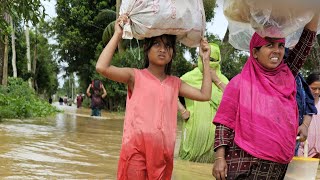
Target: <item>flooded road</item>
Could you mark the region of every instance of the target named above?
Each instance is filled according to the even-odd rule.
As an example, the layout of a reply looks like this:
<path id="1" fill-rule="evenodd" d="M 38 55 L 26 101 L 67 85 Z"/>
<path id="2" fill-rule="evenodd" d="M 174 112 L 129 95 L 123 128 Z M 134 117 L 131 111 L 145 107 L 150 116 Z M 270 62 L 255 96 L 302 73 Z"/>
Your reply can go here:
<path id="1" fill-rule="evenodd" d="M 90 109 L 75 109 L 77 107 L 61 106 L 65 111 L 65 113 L 60 113 L 55 116 L 46 119 L 6 121 L 0 124 L 0 179 L 116 179 L 116 172 L 121 142 L 123 123 L 122 117 L 114 114 L 110 114 L 106 112 L 102 112 L 102 118 L 94 118 L 90 117 Z M 172 179 L 177 180 L 203 180 L 214 179 L 211 175 L 211 164 L 206 164 L 194 163 L 178 160 L 177 153 L 181 131 L 179 130 L 177 136 L 177 145 L 175 155 L 175 159 L 174 173 Z M 179 122 L 179 129 L 181 129 L 181 123 Z"/>
<path id="2" fill-rule="evenodd" d="M 111 114 L 106 112 L 102 112 L 102 117 L 94 118 L 90 116 L 90 109 L 62 106 L 56 105 L 66 111 L 49 118 L 32 120 L 14 120 L 6 121 L 0 124 L 0 179 L 105 179 L 116 179 L 116 174 L 122 135 L 123 121 L 123 117 L 116 114 Z M 182 122 L 178 121 L 177 143 L 176 144 L 173 180 L 212 180 L 211 171 L 212 164 L 195 163 L 179 160 L 177 156 L 178 149 L 180 142 L 181 128 Z M 318 175 L 316 179 L 320 179 L 320 171 L 318 167 Z"/>

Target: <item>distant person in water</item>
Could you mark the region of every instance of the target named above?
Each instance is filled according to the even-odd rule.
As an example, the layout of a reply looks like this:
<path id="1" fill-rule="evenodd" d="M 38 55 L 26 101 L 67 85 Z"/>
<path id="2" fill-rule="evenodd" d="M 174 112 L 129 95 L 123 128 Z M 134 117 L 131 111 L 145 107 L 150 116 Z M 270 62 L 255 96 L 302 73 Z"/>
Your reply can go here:
<path id="1" fill-rule="evenodd" d="M 91 107 L 92 111 L 91 116 L 101 116 L 101 109 L 102 109 L 104 104 L 103 99 L 104 98 L 106 97 L 107 93 L 105 89 L 105 88 L 100 80 L 93 80 L 91 84 L 89 84 L 89 85 L 86 92 L 88 97 L 91 98 Z"/>
<path id="2" fill-rule="evenodd" d="M 62 105 L 63 105 L 63 101 L 62 97 L 59 97 L 59 104 Z"/>
<path id="3" fill-rule="evenodd" d="M 66 94 L 63 99 L 64 105 L 67 105 L 68 101 L 68 98 Z"/>
<path id="4" fill-rule="evenodd" d="M 76 98 L 77 108 L 80 108 L 82 106 L 83 98 L 81 92 L 79 95 L 78 93 Z"/>

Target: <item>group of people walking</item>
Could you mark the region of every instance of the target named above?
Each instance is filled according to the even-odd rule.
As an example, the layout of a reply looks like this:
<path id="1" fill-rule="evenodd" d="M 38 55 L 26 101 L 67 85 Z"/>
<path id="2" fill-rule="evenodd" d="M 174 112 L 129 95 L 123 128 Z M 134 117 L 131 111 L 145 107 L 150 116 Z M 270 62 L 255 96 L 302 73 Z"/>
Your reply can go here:
<path id="1" fill-rule="evenodd" d="M 300 122 L 297 100 L 297 86 L 296 79 L 301 68 L 309 55 L 317 31 L 319 15 L 317 13 L 305 27 L 297 45 L 287 53 L 285 60 L 285 38 L 262 37 L 254 32 L 250 42 L 250 55 L 240 73 L 229 81 L 221 72 L 220 67 L 221 56 L 219 48 L 216 44 L 210 43 L 204 38 L 200 41 L 198 67 L 179 78 L 171 75 L 171 66 L 176 53 L 176 36 L 166 34 L 145 39 L 144 50 L 145 69 L 140 69 L 112 66 L 111 62 L 123 34 L 123 24 L 129 22 L 127 15 L 121 15 L 115 22 L 115 31 L 113 36 L 101 53 L 96 65 L 97 72 L 107 78 L 127 85 L 127 96 L 123 135 L 118 167 L 118 180 L 132 179 L 136 180 L 145 179 L 171 179 L 176 135 L 177 112 L 180 112 L 185 121 L 183 127 L 182 137 L 179 154 L 180 158 L 191 161 L 213 163 L 212 175 L 217 179 L 283 179 L 289 164 L 295 154 L 295 147 L 298 147 L 297 153 L 301 156 L 304 143 L 297 144 L 297 135 L 301 141 L 309 140 L 309 155 L 313 157 L 319 157 L 319 127 L 320 116 L 315 114 L 320 107 L 319 101 L 320 89 L 320 73 L 314 73 L 309 76 L 306 81 L 311 90 L 312 96 L 307 101 L 303 99 L 307 109 L 313 109 L 310 113 L 302 113 L 302 118 Z M 178 100 L 178 96 L 185 97 L 185 108 Z M 316 109 L 311 107 L 315 100 Z M 306 116 L 313 116 L 309 120 Z"/>

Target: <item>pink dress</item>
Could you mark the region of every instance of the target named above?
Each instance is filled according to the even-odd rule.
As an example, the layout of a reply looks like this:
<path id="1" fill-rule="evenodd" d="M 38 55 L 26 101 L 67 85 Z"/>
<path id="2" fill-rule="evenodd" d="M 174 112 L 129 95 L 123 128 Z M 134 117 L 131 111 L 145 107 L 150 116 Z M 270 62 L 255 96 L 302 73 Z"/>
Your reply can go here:
<path id="1" fill-rule="evenodd" d="M 316 105 L 317 111 L 318 109 L 318 113 L 317 115 L 313 115 L 311 123 L 308 130 L 308 135 L 307 139 L 308 143 L 308 157 L 312 157 L 317 156 L 319 157 L 320 153 L 320 101 L 318 101 L 318 103 Z M 301 156 L 305 155 L 304 154 L 304 143 L 301 143 L 299 149 L 298 155 Z"/>
<path id="2" fill-rule="evenodd" d="M 118 168 L 118 179 L 124 180 L 129 179 L 138 179 L 139 173 L 147 179 L 153 180 L 160 179 L 171 179 L 173 164 L 174 150 L 176 135 L 177 113 L 177 105 L 179 89 L 182 81 L 178 78 L 173 76 L 169 76 L 161 82 L 146 69 L 140 70 L 134 69 L 135 79 L 135 83 L 133 92 L 128 91 L 125 117 L 122 144 Z M 138 176 L 135 178 L 132 176 Z"/>

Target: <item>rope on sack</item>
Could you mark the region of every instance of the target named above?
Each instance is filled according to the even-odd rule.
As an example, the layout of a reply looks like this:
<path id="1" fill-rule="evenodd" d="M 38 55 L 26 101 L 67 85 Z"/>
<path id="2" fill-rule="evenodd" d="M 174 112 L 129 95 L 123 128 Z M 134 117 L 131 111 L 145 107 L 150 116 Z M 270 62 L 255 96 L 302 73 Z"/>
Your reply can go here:
<path id="1" fill-rule="evenodd" d="M 138 60 L 141 60 L 141 56 L 140 51 L 141 53 L 140 49 L 142 49 L 140 47 L 139 40 L 135 38 L 136 41 L 138 45 Z M 130 51 L 134 58 L 134 60 L 136 60 L 136 56 L 133 47 L 132 49 L 132 45 L 131 41 L 133 40 L 130 40 L 130 46 L 129 44 L 130 48 Z"/>

